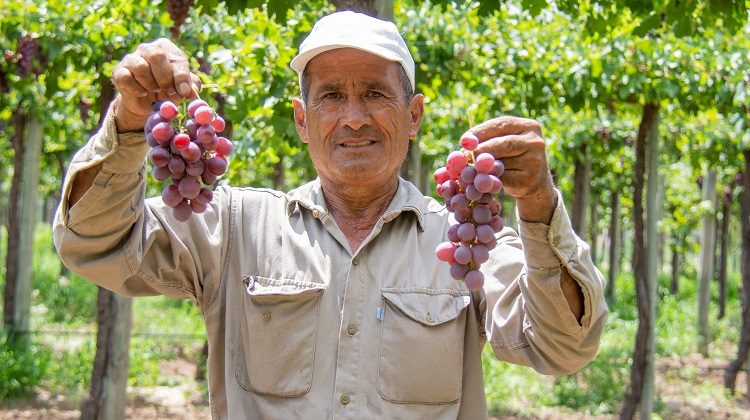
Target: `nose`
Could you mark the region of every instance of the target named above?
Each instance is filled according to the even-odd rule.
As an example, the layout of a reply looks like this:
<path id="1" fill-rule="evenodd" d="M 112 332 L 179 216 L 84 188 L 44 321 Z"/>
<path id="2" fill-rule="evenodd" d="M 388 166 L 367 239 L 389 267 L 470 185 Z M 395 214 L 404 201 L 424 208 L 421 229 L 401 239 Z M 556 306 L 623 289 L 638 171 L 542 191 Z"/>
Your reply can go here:
<path id="1" fill-rule="evenodd" d="M 342 126 L 348 127 L 356 131 L 369 124 L 370 115 L 362 98 L 355 96 L 350 96 L 346 102 L 340 120 Z"/>

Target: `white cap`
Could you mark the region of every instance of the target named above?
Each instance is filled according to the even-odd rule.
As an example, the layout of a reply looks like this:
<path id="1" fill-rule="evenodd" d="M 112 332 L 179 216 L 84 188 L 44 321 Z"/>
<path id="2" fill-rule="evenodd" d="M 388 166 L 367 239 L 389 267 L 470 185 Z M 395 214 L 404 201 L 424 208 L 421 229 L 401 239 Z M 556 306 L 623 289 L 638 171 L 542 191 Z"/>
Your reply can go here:
<path id="1" fill-rule="evenodd" d="M 393 23 L 375 18 L 367 15 L 350 11 L 343 11 L 328 15 L 317 21 L 310 33 L 301 44 L 298 55 L 291 61 L 290 66 L 301 76 L 308 62 L 317 55 L 326 51 L 341 48 L 354 48 L 369 52 L 389 60 L 400 63 L 405 70 L 413 89 L 415 89 L 415 68 L 414 61 L 402 37 Z"/>

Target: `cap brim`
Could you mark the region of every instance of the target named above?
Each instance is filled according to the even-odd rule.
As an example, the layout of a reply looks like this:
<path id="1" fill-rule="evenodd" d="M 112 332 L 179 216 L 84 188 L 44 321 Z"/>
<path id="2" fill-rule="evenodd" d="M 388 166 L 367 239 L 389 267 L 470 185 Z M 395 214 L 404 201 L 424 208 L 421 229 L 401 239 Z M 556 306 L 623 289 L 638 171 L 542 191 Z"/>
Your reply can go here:
<path id="1" fill-rule="evenodd" d="M 397 62 L 403 66 L 404 64 L 401 57 L 386 48 L 375 48 L 377 47 L 364 48 L 360 46 L 341 43 L 339 44 L 330 44 L 314 48 L 304 52 L 303 54 L 298 55 L 291 61 L 290 66 L 291 68 L 301 75 L 308 62 L 316 56 L 324 52 L 336 49 L 345 48 L 353 48 L 368 52 L 381 57 L 390 61 Z"/>

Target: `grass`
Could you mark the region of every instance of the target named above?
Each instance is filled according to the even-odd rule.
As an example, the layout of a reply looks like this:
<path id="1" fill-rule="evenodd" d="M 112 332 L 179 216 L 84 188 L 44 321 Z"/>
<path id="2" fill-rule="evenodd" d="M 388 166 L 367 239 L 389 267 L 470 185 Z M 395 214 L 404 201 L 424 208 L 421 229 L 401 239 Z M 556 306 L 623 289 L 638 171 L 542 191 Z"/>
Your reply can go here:
<path id="1" fill-rule="evenodd" d="M 28 337 L 27 348 L 6 346 L 1 336 L 0 367 L 0 400 L 29 396 L 37 385 L 54 395 L 64 395 L 75 402 L 84 397 L 89 386 L 96 347 L 96 308 L 97 286 L 64 270 L 53 248 L 50 227 L 40 224 L 35 235 L 31 328 L 34 333 Z M 176 380 L 193 380 L 161 374 L 161 362 L 179 357 L 197 360 L 205 334 L 202 317 L 199 309 L 191 301 L 180 301 L 160 296 L 133 299 L 133 325 L 130 349 L 129 385 L 139 387 L 177 385 Z M 4 231 L 0 230 L 0 246 L 5 246 Z"/>
<path id="2" fill-rule="evenodd" d="M 598 355 L 590 364 L 575 374 L 558 378 L 546 377 L 526 368 L 512 366 L 495 360 L 489 350 L 484 353 L 485 386 L 490 414 L 498 415 L 539 416 L 548 406 L 569 409 L 591 415 L 612 414 L 618 413 L 629 383 L 631 359 L 637 325 L 637 311 L 633 281 L 630 274 L 624 272 L 618 279 L 616 300 L 610 304 L 610 312 Z M 681 290 L 676 296 L 670 295 L 667 288 L 668 276 L 661 279 L 656 326 L 656 340 L 657 365 L 660 359 L 682 359 L 696 356 L 699 340 L 697 329 L 697 282 L 686 277 L 681 278 Z M 716 302 L 712 302 L 712 310 L 710 315 L 712 342 L 709 348 L 709 358 L 718 359 L 724 363 L 734 357 L 739 336 L 740 317 L 739 296 L 740 274 L 736 274 L 728 279 L 727 314 L 723 320 L 716 321 Z M 714 403 L 731 404 L 732 398 L 719 383 L 704 381 L 704 372 L 694 368 L 692 374 L 689 367 L 678 372 L 686 377 L 659 377 L 663 374 L 657 370 L 656 384 L 673 382 L 689 384 L 684 391 L 684 397 L 689 400 L 693 392 Z M 670 416 L 670 408 L 660 402 L 657 387 L 656 415 Z"/>

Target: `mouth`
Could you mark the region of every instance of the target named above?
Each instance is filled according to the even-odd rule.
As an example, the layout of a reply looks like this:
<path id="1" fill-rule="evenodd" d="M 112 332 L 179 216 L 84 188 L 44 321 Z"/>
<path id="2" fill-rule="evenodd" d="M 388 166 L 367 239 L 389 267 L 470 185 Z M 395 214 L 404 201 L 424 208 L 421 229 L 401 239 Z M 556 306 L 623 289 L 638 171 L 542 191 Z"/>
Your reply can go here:
<path id="1" fill-rule="evenodd" d="M 348 142 L 340 144 L 341 147 L 350 148 L 357 148 L 369 146 L 376 143 L 374 142 L 376 141 L 358 141 L 354 142 Z"/>

